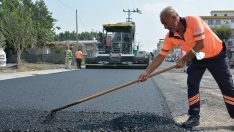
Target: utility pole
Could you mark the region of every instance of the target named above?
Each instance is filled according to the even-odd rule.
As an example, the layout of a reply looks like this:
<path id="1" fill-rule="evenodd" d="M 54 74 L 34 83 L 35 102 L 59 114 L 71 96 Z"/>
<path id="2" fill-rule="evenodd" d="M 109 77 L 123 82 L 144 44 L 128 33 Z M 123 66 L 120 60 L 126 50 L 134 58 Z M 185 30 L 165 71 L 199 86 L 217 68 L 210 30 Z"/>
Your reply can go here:
<path id="1" fill-rule="evenodd" d="M 78 23 L 77 12 L 77 8 L 76 11 L 76 35 L 77 45 L 78 43 Z"/>
<path id="2" fill-rule="evenodd" d="M 138 50 L 139 50 L 140 44 L 142 42 L 138 42 L 137 49 Z"/>
<path id="3" fill-rule="evenodd" d="M 126 19 L 127 22 L 131 22 L 131 18 L 132 19 L 130 16 L 134 13 L 138 13 L 141 14 L 142 13 L 140 9 L 139 11 L 138 7 L 135 11 L 135 9 L 133 10 L 129 10 L 131 9 L 125 10 L 123 8 L 123 12 L 127 12 L 128 13 L 128 17 Z"/>

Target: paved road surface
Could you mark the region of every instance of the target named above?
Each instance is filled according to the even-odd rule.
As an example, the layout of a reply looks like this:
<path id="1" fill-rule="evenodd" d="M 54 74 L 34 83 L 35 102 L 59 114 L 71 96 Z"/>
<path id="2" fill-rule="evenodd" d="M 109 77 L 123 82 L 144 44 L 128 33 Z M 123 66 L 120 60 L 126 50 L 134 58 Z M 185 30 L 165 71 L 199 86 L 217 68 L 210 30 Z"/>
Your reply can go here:
<path id="1" fill-rule="evenodd" d="M 0 91 L 0 126 L 1 130 L 22 130 L 26 131 L 30 130 L 37 131 L 43 131 L 47 130 L 54 131 L 69 131 L 86 130 L 109 131 L 145 131 L 185 131 L 181 128 L 172 120 L 168 106 L 163 97 L 160 91 L 156 86 L 154 81 L 152 80 L 125 88 L 95 99 L 89 101 L 57 113 L 54 119 L 48 123 L 43 123 L 45 117 L 51 109 L 70 103 L 76 100 L 99 92 L 128 81 L 135 80 L 142 71 L 140 70 L 121 70 L 101 69 L 97 70 L 93 69 L 81 69 L 83 70 L 78 70 L 46 75 L 41 75 L 29 77 L 5 80 L 0 81 L 1 86 Z"/>

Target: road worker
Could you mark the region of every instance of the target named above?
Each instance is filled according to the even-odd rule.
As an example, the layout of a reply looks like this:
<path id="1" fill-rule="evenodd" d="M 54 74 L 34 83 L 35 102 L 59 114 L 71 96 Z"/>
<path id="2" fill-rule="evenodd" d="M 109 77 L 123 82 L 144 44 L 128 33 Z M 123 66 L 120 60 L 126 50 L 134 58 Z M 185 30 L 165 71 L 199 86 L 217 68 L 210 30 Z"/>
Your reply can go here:
<path id="1" fill-rule="evenodd" d="M 64 56 L 65 60 L 64 59 L 65 62 L 65 69 L 71 69 L 72 59 L 72 52 L 70 48 L 69 47 L 68 45 L 64 53 L 65 57 Z"/>
<path id="2" fill-rule="evenodd" d="M 142 74 L 138 78 L 140 82 L 145 81 L 150 74 L 162 63 L 164 59 L 169 53 L 174 46 L 178 46 L 187 53 L 176 63 L 176 68 L 180 68 L 184 66 L 187 61 L 191 60 L 191 64 L 189 66 L 187 70 L 188 78 L 187 76 L 188 96 L 188 100 L 189 108 L 188 113 L 189 117 L 188 120 L 182 123 L 182 127 L 189 128 L 199 125 L 199 121 L 200 117 L 199 115 L 200 109 L 200 101 L 199 86 L 204 73 L 207 68 L 216 81 L 223 95 L 224 101 L 226 105 L 229 114 L 231 118 L 234 118 L 234 86 L 227 59 L 225 45 L 209 27 L 199 16 L 192 16 L 180 17 L 176 11 L 171 7 L 167 7 L 161 11 L 160 15 L 160 19 L 165 28 L 170 31 L 166 34 L 164 43 L 161 49 L 160 54 L 155 57 L 153 61 Z M 205 57 L 199 57 L 199 55 L 203 56 Z"/>
<path id="3" fill-rule="evenodd" d="M 79 69 L 81 69 L 81 64 L 83 55 L 83 51 L 82 53 L 81 49 L 78 49 L 76 53 L 75 53 L 77 65 L 78 70 Z"/>

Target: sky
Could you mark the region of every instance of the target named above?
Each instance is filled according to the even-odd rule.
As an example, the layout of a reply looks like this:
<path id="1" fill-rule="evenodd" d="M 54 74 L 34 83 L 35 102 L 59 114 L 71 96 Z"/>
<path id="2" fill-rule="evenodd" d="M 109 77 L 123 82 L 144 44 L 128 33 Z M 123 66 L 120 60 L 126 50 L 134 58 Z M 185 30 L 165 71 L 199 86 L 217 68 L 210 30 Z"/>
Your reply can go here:
<path id="1" fill-rule="evenodd" d="M 134 13 L 131 16 L 132 20 L 136 23 L 136 44 L 139 44 L 141 50 L 151 51 L 156 49 L 158 40 L 164 38 L 167 31 L 163 26 L 160 21 L 159 17 L 161 10 L 168 6 L 172 6 L 176 10 L 180 16 L 196 15 L 201 16 L 210 16 L 210 10 L 234 10 L 234 0 L 171 0 L 44 0 L 49 10 L 52 14 L 52 18 L 53 16 L 57 21 L 54 26 L 58 26 L 62 29 L 56 31 L 57 33 L 67 31 L 76 31 L 76 9 L 78 13 L 78 32 L 93 31 L 102 31 L 102 25 L 112 23 L 125 22 L 127 17 L 127 13 L 122 11 L 128 9 L 132 10 L 137 9 L 141 10 L 142 14 Z"/>

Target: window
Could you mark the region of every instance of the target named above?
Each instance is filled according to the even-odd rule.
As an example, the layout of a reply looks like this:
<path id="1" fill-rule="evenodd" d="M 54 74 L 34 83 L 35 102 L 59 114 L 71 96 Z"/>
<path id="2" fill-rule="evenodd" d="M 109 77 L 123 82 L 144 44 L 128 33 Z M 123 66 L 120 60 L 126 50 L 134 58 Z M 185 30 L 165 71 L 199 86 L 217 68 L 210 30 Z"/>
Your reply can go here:
<path id="1" fill-rule="evenodd" d="M 214 14 L 214 16 L 217 16 L 217 14 Z"/>
<path id="2" fill-rule="evenodd" d="M 208 20 L 208 25 L 214 25 L 214 24 L 213 20 Z"/>
<path id="3" fill-rule="evenodd" d="M 234 46 L 233 45 L 232 41 L 228 41 L 228 42 L 227 46 L 232 47 L 230 46 Z"/>
<path id="4" fill-rule="evenodd" d="M 215 20 L 215 25 L 221 25 L 221 20 Z"/>
<path id="5" fill-rule="evenodd" d="M 231 23 L 234 23 L 234 19 L 233 20 L 232 18 Z"/>
<path id="6" fill-rule="evenodd" d="M 224 16 L 227 16 L 227 14 L 224 14 Z"/>
<path id="7" fill-rule="evenodd" d="M 227 20 L 226 19 L 225 24 L 228 24 L 230 22 Z"/>
<path id="8" fill-rule="evenodd" d="M 43 54 L 51 54 L 51 48 L 45 47 L 43 47 Z"/>

